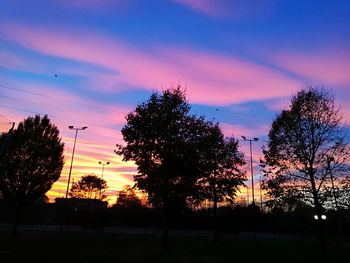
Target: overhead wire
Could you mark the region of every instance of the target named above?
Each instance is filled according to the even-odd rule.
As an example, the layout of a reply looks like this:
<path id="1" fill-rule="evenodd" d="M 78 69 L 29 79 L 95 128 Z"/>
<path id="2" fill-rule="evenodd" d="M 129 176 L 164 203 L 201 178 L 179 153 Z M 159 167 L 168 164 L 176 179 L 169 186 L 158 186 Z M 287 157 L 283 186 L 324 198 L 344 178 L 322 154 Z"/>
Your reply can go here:
<path id="1" fill-rule="evenodd" d="M 39 96 L 53 99 L 57 99 L 57 98 L 52 96 L 37 92 L 34 92 L 21 89 L 12 87 L 10 87 L 7 85 L 0 84 L 0 88 L 17 91 L 17 92 L 21 92 L 37 96 Z M 82 103 L 75 99 L 71 99 L 72 101 L 76 101 L 74 103 L 82 105 L 100 109 L 105 110 L 112 112 L 127 114 L 128 113 L 120 111 L 112 109 L 111 109 L 107 107 L 100 106 L 87 103 Z"/>
<path id="2" fill-rule="evenodd" d="M 57 98 L 51 96 L 47 96 L 43 94 L 27 91 L 22 90 L 15 88 L 11 88 L 0 84 L 0 88 L 2 87 L 8 89 L 26 93 L 37 96 L 40 96 L 52 99 L 57 100 Z M 43 113 L 39 113 L 39 112 L 23 108 L 22 108 L 0 104 L 0 107 L 12 109 L 30 113 L 33 114 L 39 115 L 43 115 Z M 0 97 L 2 97 L 6 99 L 13 100 L 25 103 L 27 103 L 41 106 L 42 104 L 22 99 L 12 97 L 4 95 L 0 95 Z M 94 117 L 100 120 L 102 119 L 113 123 L 115 120 L 101 116 L 101 114 L 92 112 L 94 113 L 89 113 L 89 117 Z M 89 104 L 82 104 L 84 105 L 93 107 L 117 113 L 119 113 L 128 114 L 126 113 L 121 111 L 117 111 L 104 107 L 100 107 Z M 97 123 L 92 123 L 86 122 L 87 125 L 101 128 L 112 129 L 111 127 L 100 125 L 95 124 Z M 50 105 L 49 107 L 64 111 L 68 109 L 67 108 L 59 107 L 55 105 Z M 50 116 L 54 116 L 56 115 L 50 114 Z M 73 103 L 79 104 L 75 102 L 74 102 L 70 102 Z M 90 114 L 94 115 L 96 116 L 90 116 L 92 115 Z"/>
<path id="3" fill-rule="evenodd" d="M 13 90 L 17 92 L 21 92 L 26 93 L 31 95 L 43 97 L 55 100 L 57 101 L 57 98 L 40 93 L 28 91 L 20 89 L 7 86 L 0 84 L 0 88 L 4 88 L 9 90 Z M 45 115 L 37 111 L 30 110 L 26 108 L 21 107 L 11 106 L 0 104 L 0 108 L 6 108 L 16 110 L 33 114 L 38 115 Z M 113 110 L 109 108 L 105 107 L 99 107 L 99 106 L 71 101 L 68 102 L 87 106 L 97 108 L 101 110 L 113 112 L 126 114 L 125 112 Z M 4 95 L 0 95 L 0 97 L 10 100 L 18 101 L 27 104 L 39 105 L 43 105 L 39 103 L 30 101 L 9 96 Z M 116 122 L 113 119 L 102 116 L 98 113 L 89 113 L 89 117 L 95 118 L 99 120 L 105 120 L 109 122 Z M 89 126 L 107 129 L 112 130 L 119 130 L 114 128 L 106 126 L 96 124 L 96 122 L 93 123 L 89 122 L 83 122 Z M 51 105 L 48 107 L 57 109 L 61 111 L 66 111 L 68 108 L 59 107 L 55 105 Z M 79 142 L 86 145 L 93 145 L 96 143 L 88 142 Z M 54 114 L 50 114 L 50 116 L 59 117 Z M 64 140 L 62 141 L 70 142 L 68 138 L 68 140 Z M 2 115 L 5 119 L 9 120 Z M 91 116 L 91 114 L 94 115 L 96 116 Z"/>
<path id="4" fill-rule="evenodd" d="M 0 95 L 0 97 L 7 99 L 14 100 L 26 103 L 28 103 L 41 106 L 43 105 L 40 103 L 29 101 L 22 99 L 12 97 L 4 95 Z M 66 110 L 66 108 L 59 107 L 55 105 L 51 105 L 48 107 L 53 108 L 60 110 Z M 111 122 L 115 121 L 113 119 L 104 117 L 98 116 L 99 119 L 103 119 L 109 121 L 113 121 Z M 95 115 L 99 115 L 101 114 L 95 113 L 91 113 Z"/>
<path id="5" fill-rule="evenodd" d="M 12 121 L 6 117 L 4 115 L 0 114 L 1 117 L 5 119 L 11 123 L 12 123 Z"/>
<path id="6" fill-rule="evenodd" d="M 0 88 L 28 94 L 35 96 L 37 96 L 48 99 L 57 101 L 57 97 L 51 96 L 37 92 L 29 91 L 17 88 L 7 86 L 7 85 L 0 84 Z M 83 103 L 73 99 L 65 101 L 79 105 L 88 106 L 88 107 L 105 111 L 113 113 L 121 113 L 126 115 L 128 113 L 112 109 L 87 103 Z M 26 108 L 13 106 L 5 105 L 1 102 L 0 107 L 5 108 L 16 110 L 33 114 L 40 115 L 44 115 L 36 111 L 30 110 Z M 0 97 L 10 100 L 18 101 L 25 104 L 42 105 L 42 104 L 36 102 L 30 101 L 24 99 L 16 98 L 6 95 L 0 95 Z M 96 119 L 102 120 L 102 119 L 112 123 L 116 120 L 102 116 L 96 112 L 89 113 L 89 117 L 98 118 Z M 107 129 L 116 130 L 110 127 L 99 125 L 95 123 L 84 122 L 89 126 L 98 127 Z M 52 104 L 48 107 L 57 109 L 61 111 L 67 111 L 67 108 L 60 107 Z M 79 141 L 79 144 L 83 144 L 89 146 L 95 145 L 95 143 L 87 141 Z M 67 168 L 62 170 L 62 177 L 61 179 L 65 180 L 68 173 Z M 68 142 L 70 143 L 74 141 L 67 138 L 62 140 L 64 142 Z M 0 114 L 5 120 L 12 121 L 7 118 Z M 65 99 L 60 99 L 61 103 Z M 96 115 L 91 117 L 91 114 Z M 84 173 L 79 173 L 78 175 Z M 52 116 L 52 114 L 49 115 Z"/>

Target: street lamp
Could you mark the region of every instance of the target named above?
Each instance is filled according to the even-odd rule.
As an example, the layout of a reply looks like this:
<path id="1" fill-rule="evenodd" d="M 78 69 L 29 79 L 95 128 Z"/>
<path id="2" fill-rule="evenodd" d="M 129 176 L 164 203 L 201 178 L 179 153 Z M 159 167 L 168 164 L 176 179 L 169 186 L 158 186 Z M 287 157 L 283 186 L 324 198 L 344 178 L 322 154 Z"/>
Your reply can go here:
<path id="1" fill-rule="evenodd" d="M 253 141 L 257 141 L 260 139 L 258 138 L 248 138 L 244 136 L 240 136 L 242 137 L 244 141 L 249 141 L 250 145 L 251 164 L 251 173 L 252 189 L 252 204 L 255 205 L 254 192 L 254 185 L 253 172 L 253 168 L 252 151 L 252 143 Z"/>
<path id="2" fill-rule="evenodd" d="M 109 162 L 104 163 L 100 161 L 98 162 L 101 166 L 102 164 L 102 171 L 101 176 L 103 179 L 104 169 L 105 165 L 109 165 L 111 163 Z"/>
<path id="3" fill-rule="evenodd" d="M 79 129 L 80 130 L 84 130 L 88 128 L 88 127 L 85 126 L 80 128 L 77 128 L 73 126 L 71 126 L 67 127 L 71 130 L 75 130 L 75 136 L 73 148 L 70 167 L 69 173 L 67 186 L 65 198 L 69 197 L 68 196 L 68 194 L 69 188 L 71 175 L 73 162 L 75 150 L 76 142 Z"/>
<path id="4" fill-rule="evenodd" d="M 260 209 L 262 212 L 262 206 L 263 208 L 262 203 L 262 188 L 261 175 L 259 179 L 259 183 L 260 189 L 259 188 L 260 192 Z"/>

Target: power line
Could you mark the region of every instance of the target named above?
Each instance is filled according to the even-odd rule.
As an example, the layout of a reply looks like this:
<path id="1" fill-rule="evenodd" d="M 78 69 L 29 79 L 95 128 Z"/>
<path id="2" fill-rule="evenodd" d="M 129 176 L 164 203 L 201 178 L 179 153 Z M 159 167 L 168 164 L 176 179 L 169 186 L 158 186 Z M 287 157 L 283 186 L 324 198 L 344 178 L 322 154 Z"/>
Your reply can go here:
<path id="1" fill-rule="evenodd" d="M 17 110 L 26 112 L 31 113 L 38 115 L 43 115 L 43 114 L 36 112 L 31 111 L 29 110 L 16 107 L 10 106 L 0 105 L 0 107 L 5 108 L 7 108 Z"/>
<path id="2" fill-rule="evenodd" d="M 0 84 L 0 88 L 17 91 L 17 92 L 21 92 L 33 95 L 57 100 L 57 98 L 55 97 L 44 94 L 37 92 L 28 91 L 21 89 L 7 86 L 7 85 Z M 91 104 L 79 102 L 78 100 L 71 99 L 76 102 L 73 102 L 77 104 L 78 104 L 95 108 L 105 110 L 112 112 L 119 113 L 127 114 L 128 113 L 120 111 L 114 110 L 109 108 Z"/>
<path id="3" fill-rule="evenodd" d="M 3 105 L 0 105 L 0 107 L 5 108 L 7 108 L 21 111 L 37 115 L 46 115 L 43 113 L 35 112 L 30 110 L 16 107 Z M 99 125 L 97 125 L 94 123 L 85 122 L 87 125 L 95 127 L 109 129 L 113 130 L 117 130 L 118 129 L 114 129 L 110 127 Z M 58 117 L 54 115 L 55 114 L 50 114 L 50 116 L 51 116 Z"/>
<path id="4" fill-rule="evenodd" d="M 12 123 L 12 121 L 1 114 L 0 115 L 1 117 L 7 120 L 11 123 Z"/>
<path id="5" fill-rule="evenodd" d="M 21 102 L 28 103 L 36 105 L 42 106 L 42 104 L 35 102 L 30 101 L 21 99 L 8 96 L 4 95 L 0 95 L 0 97 L 4 98 Z M 92 112 L 92 114 L 96 115 L 97 118 L 102 119 L 113 122 L 114 120 L 110 118 L 102 117 L 98 113 Z M 49 105 L 50 108 L 54 108 L 60 110 L 68 110 L 65 108 L 59 107 L 55 105 Z"/>

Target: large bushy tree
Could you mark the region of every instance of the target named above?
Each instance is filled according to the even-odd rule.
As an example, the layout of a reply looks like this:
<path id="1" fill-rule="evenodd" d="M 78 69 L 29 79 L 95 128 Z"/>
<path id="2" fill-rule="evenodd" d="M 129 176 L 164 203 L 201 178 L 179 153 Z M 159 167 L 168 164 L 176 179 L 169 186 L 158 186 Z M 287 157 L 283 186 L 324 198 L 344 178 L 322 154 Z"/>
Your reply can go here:
<path id="1" fill-rule="evenodd" d="M 347 169 L 346 161 L 348 160 L 350 154 L 347 135 L 338 106 L 334 103 L 334 97 L 330 91 L 316 87 L 309 87 L 300 91 L 292 98 L 290 108 L 279 113 L 272 124 L 268 140 L 268 145 L 264 152 L 264 157 L 262 164 L 265 177 L 264 182 L 264 188 L 267 189 L 267 193 L 275 203 L 296 199 L 301 199 L 305 202 L 309 202 L 314 206 L 316 215 L 320 218 L 323 209 L 323 205 L 326 200 L 333 197 L 328 190 L 331 183 L 331 173 L 335 181 L 342 177 Z"/>
<path id="2" fill-rule="evenodd" d="M 38 115 L 34 117 L 29 117 L 19 124 L 17 128 L 12 132 L 10 141 L 7 141 L 6 152 L 0 159 L 0 190 L 4 199 L 16 208 L 17 214 L 24 208 L 33 202 L 43 197 L 47 191 L 51 188 L 52 184 L 59 179 L 64 162 L 63 153 L 64 149 L 64 145 L 61 141 L 58 128 L 52 124 L 47 116 L 41 117 Z M 5 132 L 0 138 L 1 143 L 9 138 Z"/>
<path id="3" fill-rule="evenodd" d="M 163 246 L 167 247 L 167 241 L 168 229 L 167 224 L 170 210 L 186 208 L 188 200 L 198 200 L 198 192 L 195 186 L 201 171 L 204 171 L 200 166 L 200 146 L 203 142 L 204 137 L 202 134 L 206 125 L 205 120 L 201 117 L 197 117 L 190 114 L 190 107 L 185 98 L 184 92 L 179 88 L 166 90 L 161 94 L 155 93 L 145 102 L 138 105 L 135 110 L 126 116 L 127 123 L 122 130 L 123 137 L 126 143 L 126 146 L 117 145 L 116 153 L 122 156 L 124 161 L 133 161 L 137 164 L 138 174 L 134 176 L 137 189 L 147 191 L 149 202 L 156 207 L 160 207 L 163 211 L 164 218 L 163 225 Z"/>

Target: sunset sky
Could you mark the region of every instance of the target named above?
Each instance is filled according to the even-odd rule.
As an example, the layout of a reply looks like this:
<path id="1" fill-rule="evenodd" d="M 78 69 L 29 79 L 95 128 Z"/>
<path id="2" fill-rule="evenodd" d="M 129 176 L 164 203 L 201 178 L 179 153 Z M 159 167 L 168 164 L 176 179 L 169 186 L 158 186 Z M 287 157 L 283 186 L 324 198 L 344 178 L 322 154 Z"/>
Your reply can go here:
<path id="1" fill-rule="evenodd" d="M 76 127 L 89 126 L 86 130 L 79 132 L 72 174 L 75 181 L 88 172 L 101 175 L 102 166 L 97 162 L 112 162 L 105 167 L 104 176 L 109 186 L 108 194 L 114 199 L 117 192 L 126 184 L 133 184 L 132 176 L 137 171 L 132 163 L 124 163 L 114 154 L 115 143 L 123 143 L 120 131 L 125 123 L 124 115 L 134 109 L 137 104 L 147 99 L 152 92 L 180 85 L 184 87 L 193 112 L 219 121 L 225 134 L 241 140 L 241 149 L 249 160 L 249 145 L 240 139 L 243 135 L 261 139 L 252 146 L 255 165 L 255 183 L 259 178 L 258 161 L 261 156 L 261 147 L 266 139 L 271 121 L 280 110 L 287 107 L 291 96 L 308 84 L 320 85 L 333 90 L 336 97 L 336 102 L 341 105 L 345 120 L 350 121 L 350 1 L 340 0 L 182 0 L 0 0 L 0 128 L 2 132 L 10 128 L 9 121 L 19 122 L 29 116 L 48 114 L 49 118 L 58 126 L 65 145 L 65 166 L 61 177 L 49 193 L 51 199 L 64 195 L 73 145 L 74 131 L 68 129 L 69 124 Z"/>

